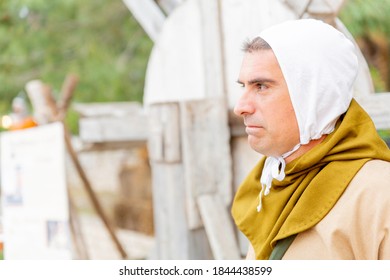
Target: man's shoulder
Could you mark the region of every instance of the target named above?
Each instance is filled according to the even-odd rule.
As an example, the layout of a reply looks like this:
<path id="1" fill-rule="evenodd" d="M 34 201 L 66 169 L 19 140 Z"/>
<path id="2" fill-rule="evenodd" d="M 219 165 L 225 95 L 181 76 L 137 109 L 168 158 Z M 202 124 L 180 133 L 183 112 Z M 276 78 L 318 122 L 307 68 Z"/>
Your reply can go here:
<path id="1" fill-rule="evenodd" d="M 356 190 L 359 189 L 364 192 L 368 191 L 372 193 L 373 189 L 375 193 L 381 193 L 386 192 L 390 194 L 390 162 L 385 161 L 381 160 L 371 160 L 366 163 L 363 166 L 358 172 L 350 183 L 350 187 Z"/>
<path id="2" fill-rule="evenodd" d="M 326 225 L 332 224 L 336 227 L 343 227 L 343 224 L 347 221 L 353 225 L 358 225 L 361 229 L 369 223 L 377 223 L 390 229 L 390 162 L 379 160 L 370 160 L 362 167 L 352 180 L 336 204 L 324 220 Z"/>
<path id="3" fill-rule="evenodd" d="M 380 181 L 384 178 L 390 178 L 390 162 L 381 160 L 371 160 L 364 164 L 363 167 L 358 171 L 357 175 L 370 177 L 366 179 L 374 180 L 375 181 L 379 179 Z M 372 176 L 374 175 L 379 175 L 377 176 Z"/>

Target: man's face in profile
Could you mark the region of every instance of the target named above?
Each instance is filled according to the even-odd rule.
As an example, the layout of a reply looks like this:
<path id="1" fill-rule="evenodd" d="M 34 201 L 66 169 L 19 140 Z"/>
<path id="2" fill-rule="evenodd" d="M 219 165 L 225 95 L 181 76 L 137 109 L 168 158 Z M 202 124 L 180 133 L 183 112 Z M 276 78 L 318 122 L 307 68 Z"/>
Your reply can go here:
<path id="1" fill-rule="evenodd" d="M 235 114 L 243 117 L 250 146 L 256 151 L 267 156 L 279 156 L 291 150 L 295 145 L 299 143 L 299 130 L 297 121 L 290 97 L 287 85 L 278 62 L 272 50 L 261 50 L 259 51 L 247 52 L 244 57 L 239 75 L 238 82 L 243 88 L 243 92 L 234 109 Z"/>

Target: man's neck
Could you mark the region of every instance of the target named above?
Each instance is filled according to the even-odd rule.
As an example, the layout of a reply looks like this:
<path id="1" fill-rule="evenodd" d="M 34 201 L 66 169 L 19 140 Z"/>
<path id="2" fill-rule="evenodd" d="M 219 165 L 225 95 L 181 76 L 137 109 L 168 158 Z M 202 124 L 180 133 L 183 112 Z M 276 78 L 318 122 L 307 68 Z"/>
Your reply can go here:
<path id="1" fill-rule="evenodd" d="M 286 164 L 290 162 L 304 154 L 319 144 L 324 140 L 327 135 L 323 135 L 320 139 L 315 140 L 311 140 L 308 144 L 304 145 L 303 145 L 296 151 L 289 156 L 285 158 L 285 160 Z"/>

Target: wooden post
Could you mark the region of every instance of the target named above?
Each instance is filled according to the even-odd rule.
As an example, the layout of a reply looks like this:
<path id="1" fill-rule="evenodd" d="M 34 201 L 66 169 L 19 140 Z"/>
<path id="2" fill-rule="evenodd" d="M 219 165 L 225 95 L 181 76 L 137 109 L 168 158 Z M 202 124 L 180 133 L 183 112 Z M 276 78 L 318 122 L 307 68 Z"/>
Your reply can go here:
<path id="1" fill-rule="evenodd" d="M 161 29 L 165 20 L 165 16 L 157 4 L 154 0 L 141 0 L 143 1 L 135 0 L 122 0 L 131 12 L 151 39 L 155 42 L 159 35 Z"/>
<path id="2" fill-rule="evenodd" d="M 159 5 L 160 5 L 165 12 L 169 15 L 176 7 L 177 6 L 185 0 L 158 0 Z"/>
<path id="3" fill-rule="evenodd" d="M 186 213 L 188 201 L 186 193 L 187 190 L 185 176 L 186 170 L 183 164 L 183 155 L 181 141 L 181 117 L 179 103 L 167 103 L 155 104 L 149 107 L 149 118 L 150 122 L 149 127 L 150 134 L 148 144 L 149 156 L 152 169 L 153 202 L 155 227 L 156 251 L 158 259 L 212 259 L 212 255 L 205 231 L 202 228 L 193 230 L 188 227 L 188 222 Z"/>
<path id="4" fill-rule="evenodd" d="M 187 209 L 188 225 L 192 230 L 203 226 L 199 211 L 197 204 L 197 197 L 206 194 L 218 194 L 226 207 L 232 200 L 232 173 L 230 146 L 230 134 L 228 124 L 225 120 L 226 114 L 224 103 L 222 97 L 197 101 L 181 102 L 180 104 L 182 145 L 183 149 L 183 161 L 185 172 Z"/>
<path id="5" fill-rule="evenodd" d="M 240 251 L 235 237 L 234 226 L 232 223 L 226 207 L 218 194 L 216 195 L 209 194 L 205 195 L 201 195 L 196 199 L 199 207 L 202 219 L 212 250 L 214 258 L 219 260 L 236 259 L 240 259 Z"/>

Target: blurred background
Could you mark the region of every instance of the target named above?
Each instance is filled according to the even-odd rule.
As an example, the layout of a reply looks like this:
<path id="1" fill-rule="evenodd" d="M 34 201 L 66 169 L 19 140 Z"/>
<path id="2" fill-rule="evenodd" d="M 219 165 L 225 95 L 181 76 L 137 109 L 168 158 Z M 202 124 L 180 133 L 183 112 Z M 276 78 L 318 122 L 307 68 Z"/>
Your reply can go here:
<path id="1" fill-rule="evenodd" d="M 87 1 L 65 0 L 0 0 L 0 103 L 1 131 L 9 130 L 9 116 L 12 112 L 15 100 L 23 99 L 31 115 L 33 110 L 25 86 L 31 80 L 39 79 L 50 86 L 55 99 L 59 99 L 65 78 L 70 72 L 78 77 L 78 83 L 64 121 L 73 136 L 73 147 L 99 199 L 109 218 L 118 229 L 121 241 L 134 251 L 127 258 L 144 259 L 156 257 L 154 249 L 155 224 L 153 220 L 152 179 L 145 133 L 134 128 L 135 133 L 139 132 L 138 137 L 123 132 L 124 124 L 134 121 L 144 125 L 145 118 L 142 106 L 147 66 L 154 43 L 124 1 L 102 0 Z M 390 92 L 390 0 L 346 0 L 339 12 L 338 16 L 356 40 L 368 64 L 376 93 Z M 74 167 L 68 158 L 69 185 L 77 209 L 81 216 L 81 227 L 88 237 L 85 241 L 90 251 L 89 258 L 119 258 L 112 246 L 83 186 Z M 178 4 L 186 1 L 156 1 L 152 1 L 161 8 L 160 12 L 167 17 L 172 10 L 166 7 L 167 2 Z M 115 137 L 103 133 L 95 135 L 96 131 L 111 126 L 115 131 Z M 390 129 L 381 129 L 380 134 L 387 142 L 390 138 Z"/>

